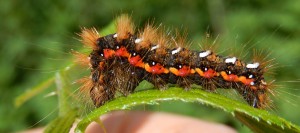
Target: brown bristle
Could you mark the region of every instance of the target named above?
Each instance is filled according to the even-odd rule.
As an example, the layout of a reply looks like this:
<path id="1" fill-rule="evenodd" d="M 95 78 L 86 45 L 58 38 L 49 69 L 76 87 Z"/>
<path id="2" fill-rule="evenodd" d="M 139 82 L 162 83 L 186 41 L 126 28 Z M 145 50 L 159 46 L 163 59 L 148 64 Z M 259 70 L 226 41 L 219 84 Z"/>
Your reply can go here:
<path id="1" fill-rule="evenodd" d="M 112 98 L 109 98 L 112 96 L 113 98 L 114 94 L 114 93 L 109 95 L 105 90 L 102 85 L 97 85 L 97 86 L 93 88 L 90 92 L 90 94 L 95 106 L 98 107 L 102 105 L 107 101 Z"/>
<path id="2" fill-rule="evenodd" d="M 156 49 L 156 53 L 158 54 L 165 55 L 167 53 L 166 49 L 168 46 L 169 40 L 171 39 L 168 39 L 166 34 L 165 34 L 163 30 L 162 31 L 161 29 L 157 31 L 157 38 L 155 44 L 157 44 L 160 46 L 158 47 L 160 48 Z"/>
<path id="3" fill-rule="evenodd" d="M 159 30 L 158 31 L 157 37 L 156 41 L 158 45 L 159 43 L 160 47 L 167 47 L 168 43 L 170 39 L 166 37 L 168 36 L 163 32 L 165 31 Z"/>
<path id="4" fill-rule="evenodd" d="M 186 58 L 188 58 L 190 55 L 190 51 L 186 49 L 182 50 L 180 53 L 179 51 L 179 56 Z"/>
<path id="5" fill-rule="evenodd" d="M 237 46 L 234 42 L 231 47 L 230 45 L 230 47 L 226 46 L 228 49 L 225 49 L 225 50 L 228 55 L 228 57 L 235 57 L 240 60 L 246 60 L 247 55 L 250 54 L 247 52 L 249 52 L 248 50 L 249 46 L 245 44 L 243 45 L 241 46 L 243 47 Z"/>
<path id="6" fill-rule="evenodd" d="M 214 62 L 215 61 L 219 60 L 218 59 L 217 55 L 214 53 L 210 54 L 212 55 L 207 56 L 207 59 Z"/>
<path id="7" fill-rule="evenodd" d="M 164 48 L 158 48 L 156 51 L 157 54 L 160 55 L 166 55 L 167 53 L 166 49 Z"/>
<path id="8" fill-rule="evenodd" d="M 274 83 L 275 80 L 268 82 L 265 88 L 266 93 L 262 95 L 259 95 L 258 100 L 260 100 L 261 104 L 261 108 L 268 108 L 272 109 L 274 105 L 273 106 L 272 101 L 270 97 L 271 96 L 275 96 L 274 91 L 275 88 L 279 88 L 279 86 Z"/>
<path id="9" fill-rule="evenodd" d="M 275 109 L 275 106 L 272 99 L 271 98 L 271 97 L 275 97 L 279 95 L 278 92 L 277 88 L 278 89 L 284 89 L 282 88 L 283 86 L 276 83 L 275 80 L 271 80 L 273 81 L 268 81 L 266 89 L 267 91 L 267 95 L 268 93 L 267 98 L 265 103 L 265 108 L 274 109 Z"/>
<path id="10" fill-rule="evenodd" d="M 208 33 L 207 32 L 205 38 L 201 41 L 201 45 L 200 46 L 202 50 L 209 50 L 213 52 L 214 52 L 218 49 L 217 47 L 217 43 L 216 45 L 217 41 L 217 38 L 214 40 L 211 39 L 211 35 Z"/>
<path id="11" fill-rule="evenodd" d="M 88 55 L 81 53 L 80 53 L 76 51 L 72 51 L 72 53 L 75 57 L 75 62 L 83 66 L 89 66 L 90 64 L 90 59 Z"/>
<path id="12" fill-rule="evenodd" d="M 82 43 L 88 47 L 93 49 L 97 49 L 98 48 L 97 45 L 97 39 L 101 37 L 100 36 L 96 29 L 94 28 L 89 29 L 83 28 L 82 27 L 82 32 L 78 35 L 82 38 L 81 41 Z"/>
<path id="13" fill-rule="evenodd" d="M 89 93 L 91 89 L 94 85 L 91 79 L 92 78 L 87 77 L 83 77 L 82 79 L 77 80 L 77 84 L 78 83 L 82 84 L 82 86 L 80 86 L 80 92 L 87 93 L 88 94 Z"/>
<path id="14" fill-rule="evenodd" d="M 269 99 L 268 95 L 264 94 L 260 94 L 259 96 L 258 94 L 258 99 L 261 103 L 261 108 L 266 108 L 269 104 Z"/>
<path id="15" fill-rule="evenodd" d="M 141 32 L 139 38 L 143 40 L 138 44 L 136 48 L 139 50 L 139 49 L 144 48 L 150 48 L 150 44 L 154 42 L 156 41 L 154 40 L 156 40 L 158 36 L 157 35 L 157 30 L 153 28 L 155 27 L 151 26 L 153 25 L 147 24 L 142 33 Z"/>
<path id="16" fill-rule="evenodd" d="M 263 68 L 264 73 L 267 73 L 272 75 L 273 73 L 274 75 L 273 69 L 275 68 L 276 62 L 275 64 L 274 59 L 271 59 L 269 58 L 270 54 L 268 51 L 262 50 L 255 50 L 254 48 L 253 52 L 253 56 L 252 58 L 253 60 L 251 61 L 255 62 L 259 62 L 261 67 L 262 68 Z"/>
<path id="17" fill-rule="evenodd" d="M 132 22 L 132 18 L 126 14 L 124 14 L 119 17 L 118 18 L 116 23 L 117 31 L 117 39 L 118 41 L 129 38 L 129 34 L 134 34 L 134 24 Z"/>
<path id="18" fill-rule="evenodd" d="M 174 39 L 175 43 L 176 48 L 177 47 L 179 47 L 183 48 L 188 46 L 187 37 L 187 32 L 185 31 L 181 32 L 177 30 L 176 31 L 176 38 Z"/>

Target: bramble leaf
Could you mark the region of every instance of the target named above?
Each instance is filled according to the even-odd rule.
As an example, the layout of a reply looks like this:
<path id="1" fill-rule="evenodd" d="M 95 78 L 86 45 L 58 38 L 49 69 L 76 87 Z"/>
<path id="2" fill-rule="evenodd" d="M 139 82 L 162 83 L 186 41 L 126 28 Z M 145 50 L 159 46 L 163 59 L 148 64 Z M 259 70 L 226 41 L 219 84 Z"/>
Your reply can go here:
<path id="1" fill-rule="evenodd" d="M 156 90 L 147 90 L 134 93 L 126 97 L 120 97 L 115 99 L 96 109 L 89 114 L 85 117 L 79 122 L 75 131 L 78 133 L 84 132 L 86 127 L 92 122 L 99 120 L 100 116 L 114 110 L 126 110 L 138 105 L 149 104 L 159 104 L 160 101 L 172 101 L 179 100 L 185 102 L 195 102 L 214 107 L 222 110 L 227 113 L 231 114 L 251 129 L 256 132 L 274 132 L 272 131 L 281 132 L 300 132 L 300 128 L 293 124 L 278 116 L 272 114 L 264 110 L 257 109 L 245 104 L 238 101 L 233 100 L 221 95 L 204 91 L 199 89 L 192 89 L 186 92 L 184 89 L 172 87 L 164 91 Z"/>

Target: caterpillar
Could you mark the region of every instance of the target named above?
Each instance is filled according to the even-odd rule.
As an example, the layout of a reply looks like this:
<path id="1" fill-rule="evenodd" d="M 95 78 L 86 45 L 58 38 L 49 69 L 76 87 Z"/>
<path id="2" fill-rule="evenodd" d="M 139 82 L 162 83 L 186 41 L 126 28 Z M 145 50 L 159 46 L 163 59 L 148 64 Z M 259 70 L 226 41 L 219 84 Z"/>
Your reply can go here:
<path id="1" fill-rule="evenodd" d="M 205 90 L 214 91 L 218 88 L 231 88 L 236 90 L 250 106 L 261 109 L 267 107 L 270 100 L 268 94 L 271 90 L 271 82 L 267 83 L 264 76 L 268 70 L 269 66 L 268 62 L 255 58 L 251 63 L 246 63 L 234 56 L 225 56 L 219 55 L 211 49 L 193 50 L 186 48 L 186 41 L 184 37 L 176 37 L 175 39 L 167 35 L 161 30 L 148 23 L 143 30 L 135 34 L 135 28 L 130 17 L 125 14 L 117 18 L 116 26 L 117 32 L 101 37 L 95 28 L 88 29 L 83 27 L 81 34 L 80 32 L 81 42 L 91 49 L 91 53 L 87 55 L 76 52 L 77 61 L 89 66 L 91 72 L 90 76 L 80 80 L 82 84 L 80 91 L 87 92 L 96 107 L 103 105 L 108 101 L 114 98 L 116 92 L 120 92 L 126 96 L 133 92 L 141 81 L 146 80 L 153 84 L 157 88 L 163 90 L 167 88 L 170 83 L 188 90 L 190 89 L 192 84 L 200 85 Z"/>

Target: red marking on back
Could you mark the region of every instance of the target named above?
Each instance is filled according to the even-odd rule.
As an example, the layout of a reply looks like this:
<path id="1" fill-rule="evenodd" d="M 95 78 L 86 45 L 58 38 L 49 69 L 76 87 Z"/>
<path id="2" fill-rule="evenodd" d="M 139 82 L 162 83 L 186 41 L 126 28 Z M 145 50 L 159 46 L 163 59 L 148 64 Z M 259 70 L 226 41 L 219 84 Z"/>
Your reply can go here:
<path id="1" fill-rule="evenodd" d="M 115 53 L 116 56 L 123 57 L 129 57 L 129 54 L 126 48 L 122 46 L 121 48 L 116 50 Z"/>
<path id="2" fill-rule="evenodd" d="M 254 83 L 254 79 L 249 79 L 244 76 L 240 76 L 242 77 L 239 77 L 239 81 L 248 86 L 250 86 L 253 81 Z"/>
<path id="3" fill-rule="evenodd" d="M 217 73 L 213 70 L 210 68 L 210 69 L 203 73 L 203 77 L 206 78 L 214 78 L 212 77 L 216 76 Z"/>
<path id="4" fill-rule="evenodd" d="M 142 67 L 143 68 L 144 67 L 144 63 L 143 63 L 141 58 L 138 54 L 137 56 L 128 58 L 130 64 L 134 66 Z"/>
<path id="5" fill-rule="evenodd" d="M 116 52 L 110 49 L 105 49 L 103 50 L 104 56 L 106 59 L 107 59 L 111 58 L 114 54 Z"/>
<path id="6" fill-rule="evenodd" d="M 231 81 L 236 81 L 238 78 L 238 76 L 233 74 L 229 74 L 231 75 L 228 75 L 228 79 L 226 80 Z"/>
<path id="7" fill-rule="evenodd" d="M 146 63 L 145 69 L 146 71 L 153 74 L 157 74 L 168 73 L 168 72 L 162 65 L 158 64 L 154 65 L 155 66 L 150 66 L 147 64 Z"/>
<path id="8" fill-rule="evenodd" d="M 238 76 L 233 74 L 231 74 L 227 75 L 226 72 L 222 71 L 221 74 L 224 80 L 234 82 L 238 82 L 239 80 Z"/>
<path id="9" fill-rule="evenodd" d="M 188 76 L 191 72 L 191 71 L 190 67 L 186 66 L 182 66 L 184 67 L 178 70 L 178 75 L 176 76 L 179 76 L 183 77 Z"/>

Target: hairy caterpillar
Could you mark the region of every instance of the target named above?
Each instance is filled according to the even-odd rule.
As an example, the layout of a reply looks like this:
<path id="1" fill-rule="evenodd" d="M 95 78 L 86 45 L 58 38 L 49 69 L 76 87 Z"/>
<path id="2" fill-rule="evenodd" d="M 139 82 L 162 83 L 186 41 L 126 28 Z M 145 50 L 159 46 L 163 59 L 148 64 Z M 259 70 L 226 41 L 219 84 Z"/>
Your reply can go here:
<path id="1" fill-rule="evenodd" d="M 155 88 L 164 89 L 170 84 L 174 84 L 188 90 L 192 84 L 200 85 L 205 90 L 213 91 L 217 88 L 232 88 L 238 91 L 250 106 L 257 108 L 263 108 L 267 107 L 270 100 L 268 94 L 271 90 L 271 83 L 267 83 L 264 78 L 264 74 L 268 70 L 269 66 L 268 62 L 259 59 L 255 59 L 250 63 L 246 63 L 233 56 L 224 56 L 216 54 L 212 49 L 205 49 L 198 51 L 186 48 L 186 42 L 183 37 L 171 38 L 166 35 L 160 30 L 150 25 L 146 25 L 143 31 L 137 34 L 134 31 L 134 25 L 128 15 L 123 15 L 118 18 L 116 25 L 117 32 L 106 36 L 100 36 L 95 29 L 87 29 L 83 28 L 81 33 L 82 43 L 92 49 L 91 55 L 87 55 L 76 53 L 79 62 L 83 64 L 88 64 L 91 70 L 91 76 L 81 80 L 82 84 L 81 91 L 88 92 L 95 105 L 97 107 L 114 98 L 116 92 L 118 91 L 125 95 L 130 94 L 142 80 L 146 80 L 154 84 Z"/>

